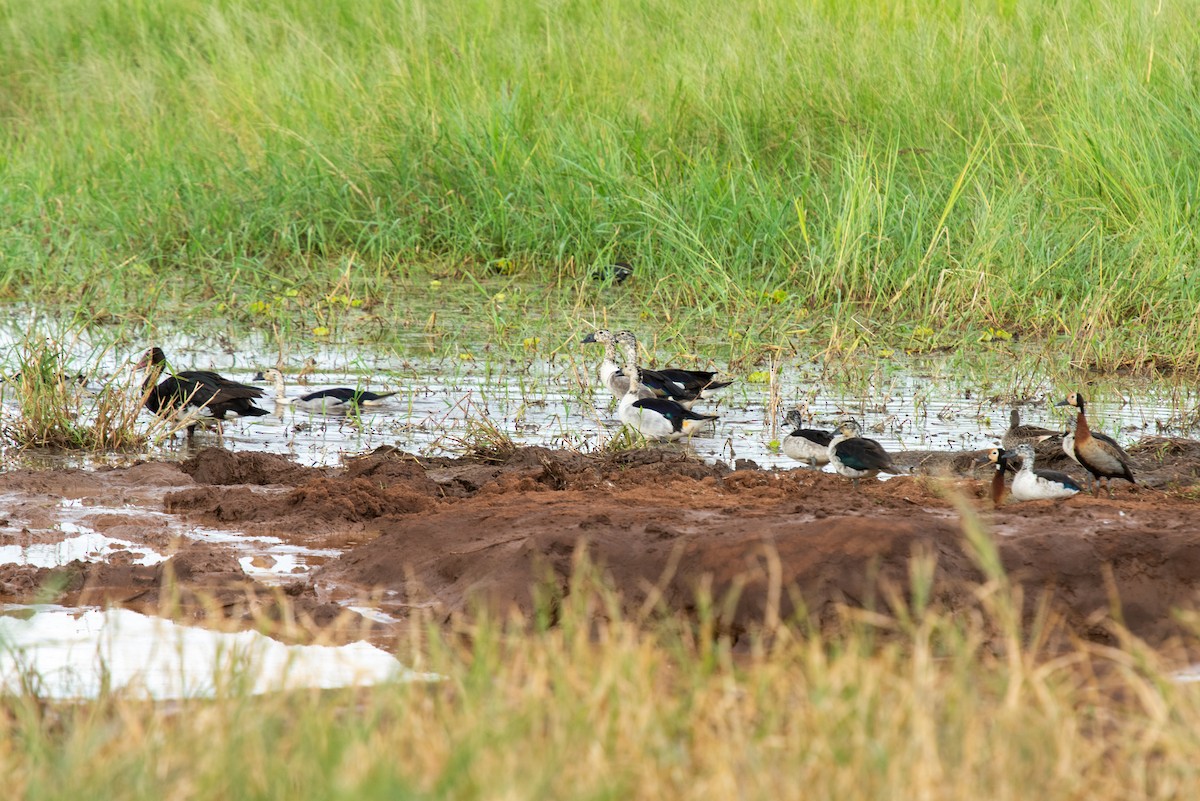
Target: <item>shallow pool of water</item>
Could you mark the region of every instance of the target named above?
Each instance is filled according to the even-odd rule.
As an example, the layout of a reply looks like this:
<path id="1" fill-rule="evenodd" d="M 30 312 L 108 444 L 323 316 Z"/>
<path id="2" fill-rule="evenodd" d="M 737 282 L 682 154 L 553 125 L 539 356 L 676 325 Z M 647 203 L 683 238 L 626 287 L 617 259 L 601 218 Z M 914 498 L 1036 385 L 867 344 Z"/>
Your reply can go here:
<path id="1" fill-rule="evenodd" d="M 399 680 L 429 680 L 437 677 L 411 672 L 388 653 L 363 641 L 342 646 L 286 645 L 254 631 L 224 632 L 178 625 L 170 621 L 123 609 L 77 609 L 47 606 L 0 606 L 0 690 L 14 692 L 33 687 L 43 697 L 66 699 L 96 698 L 102 691 L 120 691 L 135 697 L 158 699 L 205 698 L 233 691 L 255 694 L 306 687 L 329 688 L 367 685 Z"/>

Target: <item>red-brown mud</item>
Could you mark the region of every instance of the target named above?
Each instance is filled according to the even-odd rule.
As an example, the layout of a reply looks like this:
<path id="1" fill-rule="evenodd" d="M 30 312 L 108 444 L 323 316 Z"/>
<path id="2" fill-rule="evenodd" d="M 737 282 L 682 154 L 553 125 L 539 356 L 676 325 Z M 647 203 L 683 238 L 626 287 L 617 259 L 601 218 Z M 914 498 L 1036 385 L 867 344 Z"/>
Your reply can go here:
<path id="1" fill-rule="evenodd" d="M 368 602 L 401 619 L 416 609 L 445 620 L 480 603 L 500 612 L 532 613 L 535 595 L 562 598 L 579 555 L 585 551 L 631 612 L 650 608 L 692 615 L 703 593 L 727 600 L 722 622 L 734 636 L 762 622 L 775 603 L 783 617 L 804 614 L 819 624 L 834 624 L 843 606 L 886 608 L 884 586 L 908 588 L 910 560 L 916 554 L 936 557 L 934 601 L 952 610 L 972 606 L 981 573 L 969 553 L 955 499 L 965 499 L 994 534 L 1004 566 L 1032 605 L 1047 595 L 1075 632 L 1104 640 L 1113 609 L 1134 633 L 1156 642 L 1184 631 L 1175 611 L 1195 609 L 1200 598 L 1200 529 L 1192 486 L 1200 469 L 1200 446 L 1156 440 L 1133 450 L 1141 486 L 1115 485 L 1116 497 L 1077 497 L 1064 502 L 1008 503 L 993 511 L 984 480 L 900 477 L 855 488 L 839 476 L 806 470 L 770 471 L 706 465 L 672 449 L 652 449 L 599 457 L 524 447 L 500 464 L 474 459 L 421 459 L 386 448 L 336 469 L 308 469 L 272 455 L 204 450 L 188 461 L 93 471 L 15 471 L 0 475 L 0 545 L 63 536 L 53 528 L 67 500 L 75 520 L 105 535 L 148 546 L 171 558 L 159 565 L 141 566 L 115 556 L 104 563 L 77 562 L 58 568 L 0 565 L 0 603 L 55 599 L 70 603 L 111 603 L 249 618 L 279 616 L 281 594 L 298 613 L 320 624 L 337 618 L 341 601 Z M 187 536 L 201 526 L 340 551 L 309 574 L 269 588 L 243 573 L 232 545 L 198 541 Z"/>

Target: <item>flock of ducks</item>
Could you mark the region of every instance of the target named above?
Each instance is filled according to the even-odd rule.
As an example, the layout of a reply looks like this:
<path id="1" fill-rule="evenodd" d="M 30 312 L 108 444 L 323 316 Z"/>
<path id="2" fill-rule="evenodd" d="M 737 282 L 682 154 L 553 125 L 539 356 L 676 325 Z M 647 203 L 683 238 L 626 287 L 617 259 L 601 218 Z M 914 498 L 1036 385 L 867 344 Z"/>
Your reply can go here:
<path id="1" fill-rule="evenodd" d="M 670 368 L 653 370 L 638 366 L 638 342 L 633 332 L 600 329 L 585 337 L 582 342 L 603 344 L 605 351 L 599 370 L 600 381 L 618 401 L 618 418 L 625 425 L 649 439 L 672 440 L 688 437 L 719 419 L 719 415 L 696 412 L 692 406 L 733 383 L 710 371 Z M 976 461 L 995 465 L 991 496 L 998 505 L 1005 493 L 1005 476 L 1012 472 L 1011 495 L 1018 500 L 1055 499 L 1072 497 L 1083 490 L 1068 474 L 1036 468 L 1036 446 L 1061 437 L 1063 451 L 1086 471 L 1088 488 L 1097 495 L 1103 481 L 1111 498 L 1114 477 L 1135 483 L 1128 454 L 1111 437 L 1092 431 L 1087 421 L 1083 394 L 1074 391 L 1058 404 L 1078 410 L 1067 433 L 1022 424 L 1015 409 L 999 447 L 992 448 Z M 211 371 L 195 370 L 170 371 L 163 351 L 155 346 L 146 352 L 136 367 L 147 372 L 143 382 L 144 406 L 157 416 L 174 418 L 186 425 L 189 441 L 203 416 L 222 421 L 227 415 L 258 416 L 270 414 L 253 403 L 267 394 L 262 388 L 234 381 Z M 815 469 L 826 464 L 858 486 L 859 479 L 903 472 L 879 442 L 862 436 L 858 422 L 846 419 L 833 432 L 805 427 L 801 410 L 788 411 L 783 424 L 791 429 L 780 442 L 782 453 Z M 281 371 L 270 368 L 256 377 L 274 383 L 274 403 L 319 413 L 338 413 L 378 405 L 395 392 L 379 393 L 348 387 L 330 388 L 290 398 Z"/>

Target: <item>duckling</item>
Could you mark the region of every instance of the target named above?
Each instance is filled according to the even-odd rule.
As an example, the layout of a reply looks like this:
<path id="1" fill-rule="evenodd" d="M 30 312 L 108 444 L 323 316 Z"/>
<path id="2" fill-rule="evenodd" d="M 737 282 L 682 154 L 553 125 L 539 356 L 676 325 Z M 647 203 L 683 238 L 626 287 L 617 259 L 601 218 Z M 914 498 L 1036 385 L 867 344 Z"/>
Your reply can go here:
<path id="1" fill-rule="evenodd" d="M 829 463 L 829 445 L 834 436 L 829 432 L 803 427 L 803 415 L 799 409 L 792 409 L 785 415 L 784 424 L 792 429 L 791 433 L 784 436 L 781 441 L 781 449 L 784 454 L 795 460 L 806 463 L 811 468 Z"/>
<path id="2" fill-rule="evenodd" d="M 1002 458 L 1020 458 L 1021 468 L 1013 479 L 1011 491 L 1014 498 L 1022 501 L 1029 500 L 1069 498 L 1079 493 L 1082 489 L 1069 475 L 1056 471 L 1035 469 L 1035 449 L 1030 443 L 1022 443 L 1012 451 L 1004 451 Z"/>
<path id="3" fill-rule="evenodd" d="M 232 381 L 214 372 L 188 370 L 170 373 L 161 383 L 157 383 L 165 370 L 169 371 L 164 351 L 155 346 L 145 353 L 134 369 L 144 369 L 147 373 L 142 385 L 144 396 L 143 406 L 161 418 L 175 417 L 187 425 L 187 440 L 192 441 L 200 417 L 211 417 L 221 422 L 228 413 L 240 416 L 264 416 L 270 413 L 253 405 L 252 400 L 265 395 L 262 389 Z"/>
<path id="4" fill-rule="evenodd" d="M 990 492 L 994 508 L 1000 508 L 1005 492 L 1005 483 L 1004 479 L 1005 473 L 1013 469 L 1010 461 L 1008 452 L 998 447 L 994 447 L 976 459 L 976 464 L 992 463 L 995 467 L 990 487 Z"/>
<path id="5" fill-rule="evenodd" d="M 629 380 L 629 385 L 618 406 L 618 416 L 621 421 L 648 438 L 673 440 L 685 436 L 691 436 L 699 427 L 716 420 L 720 416 L 695 413 L 680 403 L 666 398 L 645 398 L 641 396 L 641 372 L 636 363 L 636 341 L 632 334 L 621 332 L 614 337 L 623 348 Z"/>
<path id="6" fill-rule="evenodd" d="M 1002 447 L 1007 450 L 1012 450 L 1022 443 L 1027 443 L 1034 445 L 1050 438 L 1061 436 L 1062 432 L 1056 431 L 1033 425 L 1022 425 L 1020 421 L 1020 412 L 1015 408 L 1010 411 L 1010 426 L 1004 433 L 1002 439 Z"/>
<path id="7" fill-rule="evenodd" d="M 395 392 L 377 393 L 371 391 L 341 387 L 330 388 L 293 398 L 287 397 L 283 375 L 279 370 L 272 368 L 262 372 L 263 379 L 274 382 L 275 402 L 280 405 L 287 405 L 307 411 L 326 413 L 340 413 L 357 410 L 364 407 L 381 405 L 382 401 L 396 394 Z"/>
<path id="8" fill-rule="evenodd" d="M 1123 478 L 1132 484 L 1136 482 L 1130 467 L 1130 458 L 1115 440 L 1105 435 L 1091 432 L 1085 414 L 1085 399 L 1078 391 L 1070 393 L 1064 401 L 1060 402 L 1056 406 L 1073 406 L 1079 410 L 1074 422 L 1075 431 L 1063 438 L 1063 450 L 1073 459 L 1086 469 L 1095 482 L 1094 495 L 1098 494 L 1101 479 L 1105 480 L 1109 496 L 1113 497 L 1111 479 L 1115 477 Z"/>
<path id="9" fill-rule="evenodd" d="M 852 479 L 853 484 L 857 489 L 859 479 L 863 477 L 874 477 L 880 472 L 898 474 L 902 471 L 892 463 L 891 457 L 876 440 L 861 437 L 861 428 L 855 420 L 847 420 L 840 425 L 836 435 L 831 441 L 828 447 L 829 462 L 837 473 Z"/>

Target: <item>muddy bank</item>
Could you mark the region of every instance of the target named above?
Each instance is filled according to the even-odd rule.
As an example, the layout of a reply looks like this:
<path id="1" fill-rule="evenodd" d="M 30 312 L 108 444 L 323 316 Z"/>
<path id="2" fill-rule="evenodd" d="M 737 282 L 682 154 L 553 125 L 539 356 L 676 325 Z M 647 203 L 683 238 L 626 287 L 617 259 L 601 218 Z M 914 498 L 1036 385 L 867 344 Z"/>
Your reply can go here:
<path id="1" fill-rule="evenodd" d="M 575 558 L 584 549 L 633 612 L 650 608 L 693 614 L 699 592 L 730 599 L 722 623 L 734 637 L 759 623 L 776 602 L 782 616 L 807 615 L 823 625 L 835 625 L 842 605 L 883 607 L 880 582 L 906 588 L 913 554 L 936 556 L 935 600 L 950 610 L 971 607 L 980 573 L 967 553 L 953 497 L 965 497 L 996 535 L 1004 565 L 1032 603 L 1048 592 L 1075 632 L 1102 640 L 1113 599 L 1126 626 L 1155 642 L 1180 632 L 1172 610 L 1195 608 L 1200 598 L 1200 528 L 1193 524 L 1198 504 L 1185 493 L 1155 488 L 1191 486 L 1200 472 L 1200 450 L 1190 443 L 1160 440 L 1132 450 L 1143 486 L 1116 485 L 1116 498 L 1078 497 L 1065 502 L 1011 503 L 992 511 L 982 479 L 907 477 L 865 483 L 859 492 L 838 476 L 809 470 L 767 471 L 707 465 L 669 448 L 596 456 L 522 447 L 502 462 L 475 459 L 424 460 L 387 448 L 334 469 L 305 469 L 274 455 L 204 450 L 188 461 L 94 471 L 19 471 L 0 475 L 1 541 L 37 542 L 59 536 L 66 516 L 91 530 L 153 549 L 167 561 L 144 566 L 120 555 L 50 567 L 0 565 L 0 601 L 112 602 L 150 610 L 180 603 L 192 615 L 220 614 L 248 620 L 278 617 L 281 597 L 318 625 L 337 619 L 347 603 L 368 604 L 401 622 L 416 609 L 444 620 L 477 604 L 531 614 L 535 584 L 557 597 L 567 592 Z M 267 580 L 252 574 L 241 536 L 324 550 L 327 555 Z M 230 539 L 204 538 L 215 527 Z"/>

